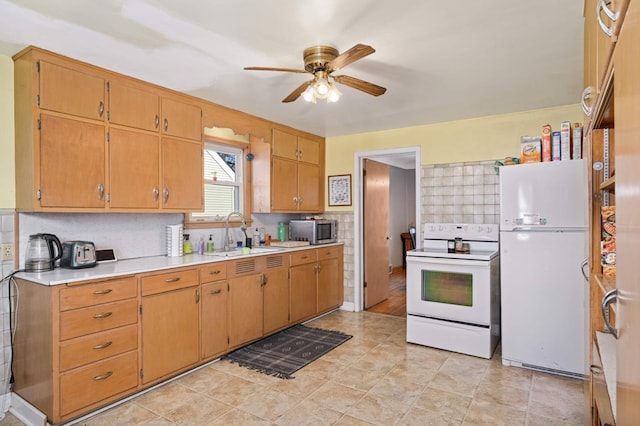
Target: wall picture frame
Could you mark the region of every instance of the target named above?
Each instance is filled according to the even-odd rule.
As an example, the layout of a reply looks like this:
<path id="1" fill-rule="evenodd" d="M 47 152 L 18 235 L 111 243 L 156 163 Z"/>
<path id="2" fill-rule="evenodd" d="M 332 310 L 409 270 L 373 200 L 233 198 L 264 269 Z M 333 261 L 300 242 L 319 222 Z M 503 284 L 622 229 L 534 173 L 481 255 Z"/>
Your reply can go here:
<path id="1" fill-rule="evenodd" d="M 328 176 L 328 184 L 329 198 L 328 202 L 329 206 L 351 206 L 352 204 L 351 174 L 344 175 L 340 175 Z"/>

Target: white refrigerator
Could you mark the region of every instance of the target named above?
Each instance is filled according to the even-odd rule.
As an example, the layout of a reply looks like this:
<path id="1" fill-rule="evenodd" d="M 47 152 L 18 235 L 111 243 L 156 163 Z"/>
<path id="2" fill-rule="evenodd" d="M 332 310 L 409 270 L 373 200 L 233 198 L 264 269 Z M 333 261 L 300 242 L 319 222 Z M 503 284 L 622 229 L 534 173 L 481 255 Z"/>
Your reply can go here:
<path id="1" fill-rule="evenodd" d="M 587 251 L 586 245 L 588 209 L 586 169 L 584 159 L 508 166 L 500 168 L 500 249 L 502 336 L 502 364 L 536 369 L 558 374 L 581 377 L 588 374 L 588 359 L 587 351 L 589 290 L 581 270 Z"/>

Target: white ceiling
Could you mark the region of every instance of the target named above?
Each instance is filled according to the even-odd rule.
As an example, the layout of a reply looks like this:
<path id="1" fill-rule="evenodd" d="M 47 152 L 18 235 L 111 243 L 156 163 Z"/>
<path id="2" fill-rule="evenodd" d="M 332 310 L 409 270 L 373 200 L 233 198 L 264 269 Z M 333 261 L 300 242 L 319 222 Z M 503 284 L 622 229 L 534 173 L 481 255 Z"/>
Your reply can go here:
<path id="1" fill-rule="evenodd" d="M 583 34 L 582 0 L 467 0 L 451 1 L 419 0 L 175 0 L 0 0 L 0 53 L 11 56 L 28 45 L 34 45 L 280 123 L 329 137 L 578 103 L 582 89 Z M 297 102 L 285 104 L 280 101 L 311 76 L 304 74 L 242 70 L 246 66 L 303 68 L 302 50 L 317 44 L 330 45 L 343 52 L 358 43 L 371 45 L 377 52 L 336 72 L 372 82 L 387 88 L 386 94 L 376 98 L 340 84 L 343 96 L 337 104 Z"/>

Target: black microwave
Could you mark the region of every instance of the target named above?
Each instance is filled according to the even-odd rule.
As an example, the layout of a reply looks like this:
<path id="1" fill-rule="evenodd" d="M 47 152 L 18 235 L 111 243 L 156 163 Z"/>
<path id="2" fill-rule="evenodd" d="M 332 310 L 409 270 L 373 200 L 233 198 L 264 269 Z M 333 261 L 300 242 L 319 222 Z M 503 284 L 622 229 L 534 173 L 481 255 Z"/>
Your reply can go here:
<path id="1" fill-rule="evenodd" d="M 310 219 L 308 220 L 293 220 L 289 222 L 289 240 L 296 241 L 307 241 L 313 245 L 331 243 L 335 243 L 337 240 L 337 220 L 321 219 Z"/>

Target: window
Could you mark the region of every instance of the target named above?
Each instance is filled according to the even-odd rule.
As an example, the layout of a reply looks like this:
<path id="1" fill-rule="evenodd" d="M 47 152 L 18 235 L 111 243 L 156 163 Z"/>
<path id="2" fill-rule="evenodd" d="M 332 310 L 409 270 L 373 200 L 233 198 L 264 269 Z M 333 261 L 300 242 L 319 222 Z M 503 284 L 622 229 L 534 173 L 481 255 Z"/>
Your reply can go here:
<path id="1" fill-rule="evenodd" d="M 244 182 L 245 175 L 244 164 L 244 151 L 242 147 L 237 145 L 218 142 L 205 142 L 204 149 L 204 212 L 190 214 L 190 222 L 208 222 L 224 220 L 229 213 L 235 211 L 244 212 L 245 205 L 244 198 L 245 193 Z"/>

